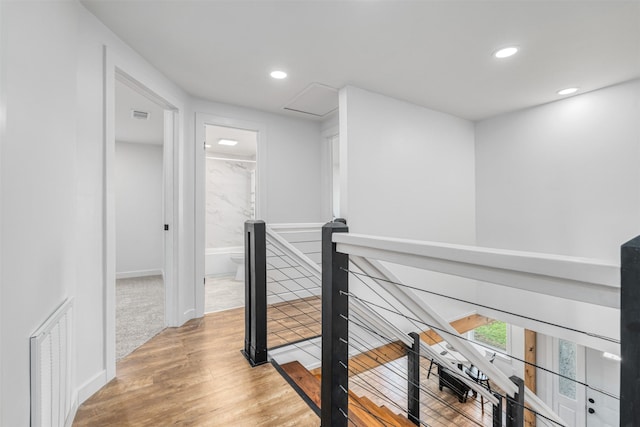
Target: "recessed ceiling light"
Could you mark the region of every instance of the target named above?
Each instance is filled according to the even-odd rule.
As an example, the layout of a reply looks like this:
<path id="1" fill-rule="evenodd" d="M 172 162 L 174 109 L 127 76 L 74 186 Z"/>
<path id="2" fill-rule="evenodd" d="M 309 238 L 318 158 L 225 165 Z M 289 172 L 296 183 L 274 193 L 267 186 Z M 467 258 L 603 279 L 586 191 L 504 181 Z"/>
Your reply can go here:
<path id="1" fill-rule="evenodd" d="M 235 146 L 238 142 L 237 140 L 225 139 L 219 139 L 218 142 L 219 145 Z"/>
<path id="2" fill-rule="evenodd" d="M 512 56 L 518 52 L 518 47 L 512 46 L 508 47 L 497 50 L 493 55 L 496 58 L 501 59 L 506 58 Z"/>
<path id="3" fill-rule="evenodd" d="M 283 71 L 277 70 L 273 71 L 270 74 L 271 77 L 277 79 L 283 79 L 287 77 L 287 73 Z"/>
<path id="4" fill-rule="evenodd" d="M 572 94 L 578 91 L 579 88 L 575 87 L 570 87 L 572 88 L 568 88 L 557 91 L 557 94 L 560 95 L 567 95 Z"/>

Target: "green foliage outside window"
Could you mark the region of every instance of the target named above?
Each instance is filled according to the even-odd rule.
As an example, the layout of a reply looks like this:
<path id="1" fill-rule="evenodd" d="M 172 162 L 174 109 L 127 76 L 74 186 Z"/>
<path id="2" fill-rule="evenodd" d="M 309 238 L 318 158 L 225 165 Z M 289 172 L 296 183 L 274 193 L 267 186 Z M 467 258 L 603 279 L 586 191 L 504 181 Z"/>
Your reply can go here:
<path id="1" fill-rule="evenodd" d="M 491 323 L 477 328 L 473 331 L 473 339 L 484 344 L 503 350 L 506 350 L 507 344 L 507 326 L 505 322 L 497 321 L 492 321 Z"/>

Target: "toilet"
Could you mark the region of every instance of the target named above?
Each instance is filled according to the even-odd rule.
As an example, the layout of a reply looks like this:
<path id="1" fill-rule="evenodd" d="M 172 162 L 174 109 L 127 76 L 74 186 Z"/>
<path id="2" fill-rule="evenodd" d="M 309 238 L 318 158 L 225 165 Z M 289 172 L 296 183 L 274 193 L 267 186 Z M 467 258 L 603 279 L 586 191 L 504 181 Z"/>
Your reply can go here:
<path id="1" fill-rule="evenodd" d="M 239 281 L 244 281 L 245 276 L 244 272 L 245 264 L 244 252 L 231 252 L 230 257 L 231 261 L 237 265 L 236 272 L 234 280 Z"/>

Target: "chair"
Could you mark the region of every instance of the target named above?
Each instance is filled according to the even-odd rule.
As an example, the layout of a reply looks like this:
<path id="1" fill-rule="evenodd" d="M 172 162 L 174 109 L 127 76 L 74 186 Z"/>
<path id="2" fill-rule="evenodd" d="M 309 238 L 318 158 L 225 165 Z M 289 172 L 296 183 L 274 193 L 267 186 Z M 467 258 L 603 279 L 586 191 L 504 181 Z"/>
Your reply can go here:
<path id="1" fill-rule="evenodd" d="M 468 368 L 465 368 L 464 373 L 469 377 L 475 382 L 491 391 L 489 379 L 486 374 L 485 374 L 476 367 L 476 366 L 472 365 Z M 495 352 L 489 360 L 492 365 L 496 357 L 496 353 Z M 484 400 L 481 394 L 481 402 L 482 412 L 484 412 Z M 477 393 L 474 389 L 473 394 L 473 398 L 477 397 Z"/>
<path id="2" fill-rule="evenodd" d="M 449 369 L 444 367 L 440 365 L 436 362 L 433 362 L 437 365 L 439 378 L 439 390 L 442 391 L 444 386 L 451 389 L 458 399 L 459 403 L 465 403 L 467 399 L 468 392 L 470 389 L 466 384 L 451 374 Z M 458 364 L 458 369 L 462 370 L 463 368 L 462 364 Z"/>

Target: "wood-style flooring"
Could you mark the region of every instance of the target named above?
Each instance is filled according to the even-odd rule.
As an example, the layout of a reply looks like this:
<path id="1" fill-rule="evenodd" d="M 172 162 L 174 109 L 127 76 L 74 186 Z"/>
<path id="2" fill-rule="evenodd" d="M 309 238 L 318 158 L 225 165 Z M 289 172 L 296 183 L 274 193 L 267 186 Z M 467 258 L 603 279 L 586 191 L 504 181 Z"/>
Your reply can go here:
<path id="1" fill-rule="evenodd" d="M 315 337 L 321 335 L 321 327 L 322 317 L 321 312 L 322 302 L 319 296 L 310 297 L 280 302 L 268 305 L 267 310 L 267 329 L 268 333 L 267 340 L 268 348 L 273 348 L 285 344 Z"/>
<path id="2" fill-rule="evenodd" d="M 270 363 L 252 369 L 241 353 L 244 337 L 244 307 L 210 314 L 201 319 L 194 319 L 182 327 L 167 329 L 118 362 L 117 377 L 84 403 L 78 410 L 73 426 L 302 426 L 320 426 L 320 420 Z M 422 414 L 429 426 L 491 426 L 491 406 L 486 403 L 484 413 L 478 400 L 471 398 L 464 404 L 458 403 L 456 397 L 448 390 L 438 391 L 435 371 L 427 381 L 428 364 L 423 366 L 422 376 L 431 392 L 423 394 Z M 394 358 L 392 362 L 356 373 L 350 379 L 350 387 L 357 396 L 366 397 L 396 413 L 402 412 L 406 404 L 406 380 L 401 373 L 406 369 L 406 357 Z M 285 318 L 273 319 L 288 311 L 298 315 L 300 310 L 313 315 L 291 320 L 301 328 L 294 336 L 319 333 L 319 317 L 315 322 L 315 309 L 310 308 L 320 302 L 314 299 L 279 306 L 269 320 L 283 327 Z M 371 384 L 382 392 L 371 394 Z M 351 360 L 350 368 L 357 366 L 356 360 Z"/>
<path id="3" fill-rule="evenodd" d="M 194 319 L 182 327 L 165 330 L 119 362 L 117 366 L 117 377 L 85 402 L 78 410 L 73 426 L 258 426 L 319 426 L 319 419 L 316 415 L 269 363 L 252 369 L 239 351 L 243 348 L 244 332 L 244 309 L 240 308 L 206 315 L 203 319 Z"/>

